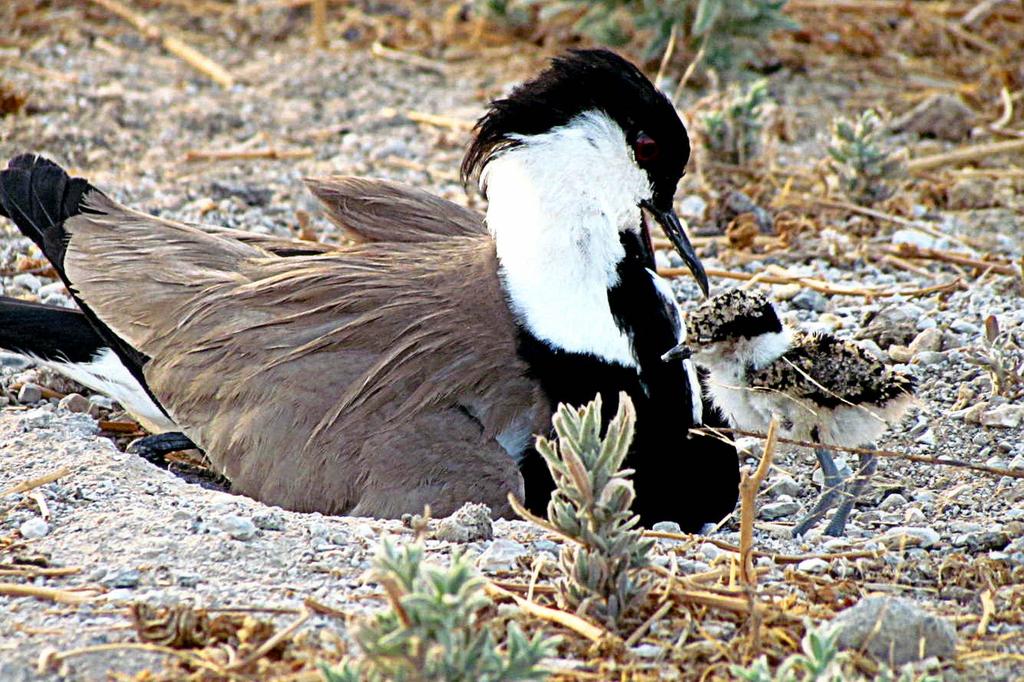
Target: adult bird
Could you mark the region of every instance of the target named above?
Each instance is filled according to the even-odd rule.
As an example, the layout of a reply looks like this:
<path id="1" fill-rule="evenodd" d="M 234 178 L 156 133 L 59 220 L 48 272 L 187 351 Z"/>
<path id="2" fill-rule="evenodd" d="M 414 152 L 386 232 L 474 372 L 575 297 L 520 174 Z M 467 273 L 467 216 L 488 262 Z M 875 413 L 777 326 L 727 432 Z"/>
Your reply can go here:
<path id="1" fill-rule="evenodd" d="M 738 475 L 736 451 L 716 440 L 687 435 L 702 406 L 692 367 L 684 360 L 663 361 L 661 356 L 683 338 L 679 312 L 670 290 L 656 275 L 647 215 L 659 223 L 706 291 L 707 278 L 672 208 L 672 197 L 690 153 L 686 131 L 671 104 L 635 66 L 606 50 L 580 50 L 555 59 L 540 75 L 495 102 L 480 121 L 462 167 L 464 178 L 477 178 L 488 203 L 485 232 L 467 223 L 406 239 L 372 239 L 339 249 L 265 243 L 228 231 L 195 227 L 134 212 L 45 159 L 25 154 L 0 173 L 0 209 L 37 244 L 55 267 L 110 355 L 168 421 L 199 447 L 239 493 L 298 511 L 393 517 L 431 505 L 437 514 L 449 513 L 468 500 L 484 502 L 507 516 L 509 493 L 525 497 L 528 508 L 543 512 L 554 485 L 532 444 L 534 434 L 547 432 L 557 403 L 582 404 L 600 392 L 611 409 L 624 389 L 637 405 L 638 431 L 627 462 L 636 471 L 637 509 L 645 523 L 673 519 L 689 530 L 723 517 L 735 504 Z M 398 200 L 373 205 L 383 234 L 403 234 L 409 207 Z M 435 213 L 447 221 L 452 214 L 446 206 Z"/>

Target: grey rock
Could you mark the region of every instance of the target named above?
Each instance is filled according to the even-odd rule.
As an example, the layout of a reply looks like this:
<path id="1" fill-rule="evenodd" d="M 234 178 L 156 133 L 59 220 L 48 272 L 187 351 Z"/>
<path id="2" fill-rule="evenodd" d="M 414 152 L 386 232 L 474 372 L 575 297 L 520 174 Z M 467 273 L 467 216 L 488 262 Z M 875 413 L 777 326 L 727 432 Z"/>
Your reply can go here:
<path id="1" fill-rule="evenodd" d="M 700 195 L 688 195 L 679 202 L 679 212 L 682 217 L 702 220 L 707 208 L 707 203 Z"/>
<path id="2" fill-rule="evenodd" d="M 77 393 L 70 393 L 59 401 L 58 407 L 76 413 L 89 413 L 93 408 L 92 403 L 85 397 Z"/>
<path id="3" fill-rule="evenodd" d="M 776 477 L 770 484 L 766 492 L 769 496 L 776 497 L 785 496 L 796 497 L 801 491 L 801 486 L 793 477 L 783 474 Z"/>
<path id="4" fill-rule="evenodd" d="M 790 516 L 800 511 L 800 504 L 787 495 L 780 495 L 777 501 L 764 505 L 760 510 L 760 518 L 767 520 L 773 520 Z"/>
<path id="5" fill-rule="evenodd" d="M 920 365 L 931 365 L 940 363 L 946 360 L 946 357 L 943 353 L 934 351 L 921 351 L 914 356 L 914 361 Z"/>
<path id="6" fill-rule="evenodd" d="M 196 574 L 186 573 L 178 575 L 176 579 L 178 585 L 182 587 L 191 588 L 195 587 L 202 581 L 202 577 Z"/>
<path id="7" fill-rule="evenodd" d="M 925 350 L 934 350 L 932 351 L 942 350 L 942 332 L 934 327 L 931 329 L 927 329 L 913 339 L 910 343 L 910 352 L 915 353 L 919 353 Z"/>
<path id="8" fill-rule="evenodd" d="M 34 517 L 25 521 L 19 526 L 19 530 L 23 538 L 28 539 L 36 539 L 44 537 L 49 533 L 50 529 L 49 525 L 40 517 Z"/>
<path id="9" fill-rule="evenodd" d="M 795 308 L 822 313 L 827 309 L 828 299 L 822 294 L 816 291 L 804 289 L 794 296 L 791 302 Z"/>
<path id="10" fill-rule="evenodd" d="M 904 511 L 904 523 L 908 525 L 920 524 L 926 522 L 926 517 L 923 511 L 919 507 L 911 506 Z"/>
<path id="11" fill-rule="evenodd" d="M 23 404 L 35 403 L 42 399 L 42 392 L 41 387 L 30 383 L 25 383 L 20 389 L 18 395 L 18 401 Z"/>
<path id="12" fill-rule="evenodd" d="M 32 273 L 20 273 L 13 276 L 11 281 L 13 286 L 35 293 L 41 288 L 41 279 Z"/>
<path id="13" fill-rule="evenodd" d="M 24 412 L 20 418 L 20 424 L 25 431 L 30 431 L 35 429 L 46 428 L 50 426 L 54 418 L 53 412 L 49 409 L 50 405 L 46 405 Z"/>
<path id="14" fill-rule="evenodd" d="M 656 532 L 678 534 L 682 534 L 681 526 L 677 522 L 665 521 L 655 523 L 652 527 L 652 530 Z"/>
<path id="15" fill-rule="evenodd" d="M 639 658 L 653 659 L 665 655 L 666 651 L 665 647 L 654 644 L 643 644 L 633 647 L 629 650 L 633 655 Z"/>
<path id="16" fill-rule="evenodd" d="M 545 539 L 541 539 L 531 543 L 534 549 L 539 552 L 546 552 L 557 555 L 559 548 L 558 543 Z"/>
<path id="17" fill-rule="evenodd" d="M 977 336 L 980 332 L 980 328 L 976 325 L 966 321 L 958 319 L 949 324 L 950 329 L 961 334 L 972 336 Z"/>
<path id="18" fill-rule="evenodd" d="M 880 539 L 888 548 L 897 548 L 901 546 L 912 547 L 916 546 L 924 548 L 930 547 L 938 543 L 941 536 L 937 531 L 929 527 L 899 526 L 891 529 Z"/>
<path id="19" fill-rule="evenodd" d="M 924 315 L 925 311 L 919 306 L 909 303 L 900 303 L 887 306 L 872 314 L 866 315 L 861 328 L 855 336 L 859 339 L 871 339 L 877 342 L 882 349 L 894 345 L 906 345 L 918 335 L 917 323 Z"/>
<path id="20" fill-rule="evenodd" d="M 903 507 L 907 504 L 907 500 L 902 494 L 897 493 L 888 496 L 879 504 L 878 508 L 883 511 L 892 511 Z"/>
<path id="21" fill-rule="evenodd" d="M 528 554 L 527 547 L 517 542 L 503 538 L 498 538 L 491 543 L 489 547 L 477 558 L 477 567 L 484 571 L 493 571 L 508 570 L 514 567 L 518 559 Z"/>
<path id="22" fill-rule="evenodd" d="M 493 528 L 491 516 L 491 510 L 487 505 L 476 503 L 467 503 L 450 515 L 440 521 L 434 535 L 437 540 L 460 543 L 492 539 L 493 535 Z"/>
<path id="23" fill-rule="evenodd" d="M 706 542 L 701 545 L 698 549 L 698 552 L 709 562 L 721 555 L 722 551 L 721 549 L 712 543 Z"/>
<path id="24" fill-rule="evenodd" d="M 285 529 L 285 520 L 281 513 L 274 511 L 269 511 L 256 514 L 251 518 L 257 528 L 270 531 L 281 531 Z"/>
<path id="25" fill-rule="evenodd" d="M 906 346 L 896 344 L 889 346 L 888 351 L 889 358 L 894 362 L 901 363 L 905 363 L 910 362 L 914 355 L 912 351 Z"/>
<path id="26" fill-rule="evenodd" d="M 1024 421 L 1024 405 L 1003 404 L 987 411 L 980 415 L 980 423 L 985 426 L 991 426 L 1007 428 L 1018 428 Z"/>
<path id="27" fill-rule="evenodd" d="M 41 286 L 36 293 L 42 299 L 55 295 L 65 295 L 67 292 L 66 288 L 62 281 L 58 280 L 42 286 Z"/>
<path id="28" fill-rule="evenodd" d="M 131 589 L 137 587 L 141 580 L 141 572 L 137 569 L 122 569 L 109 574 L 103 579 L 102 584 L 108 587 L 119 589 Z"/>
<path id="29" fill-rule="evenodd" d="M 1010 536 L 1006 531 L 997 528 L 971 532 L 956 536 L 952 541 L 955 546 L 966 547 L 970 553 L 978 553 L 988 551 L 1004 549 L 1010 542 Z"/>
<path id="30" fill-rule="evenodd" d="M 890 128 L 895 132 L 909 132 L 928 137 L 933 137 L 951 141 L 960 141 L 966 139 L 975 123 L 977 114 L 955 94 L 939 93 L 922 101 L 909 111 L 892 121 Z"/>
<path id="31" fill-rule="evenodd" d="M 253 539 L 257 533 L 257 528 L 253 520 L 248 517 L 236 515 L 228 515 L 221 518 L 219 523 L 221 530 L 236 540 L 245 541 Z"/>
<path id="32" fill-rule="evenodd" d="M 837 643 L 840 650 L 858 650 L 865 651 L 878 660 L 894 666 L 898 666 L 932 657 L 946 659 L 954 657 L 957 637 L 955 628 L 948 620 L 928 613 L 915 603 L 906 599 L 883 596 L 871 596 L 863 599 L 856 605 L 840 613 L 833 621 L 833 627 L 839 630 Z"/>

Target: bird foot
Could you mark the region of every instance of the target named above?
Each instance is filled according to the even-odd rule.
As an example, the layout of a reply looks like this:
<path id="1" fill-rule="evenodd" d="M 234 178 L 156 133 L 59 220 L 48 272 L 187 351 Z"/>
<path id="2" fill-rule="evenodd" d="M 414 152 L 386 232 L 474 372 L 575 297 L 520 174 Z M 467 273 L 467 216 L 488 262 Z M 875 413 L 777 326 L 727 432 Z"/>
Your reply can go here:
<path id="1" fill-rule="evenodd" d="M 139 456 L 145 460 L 163 469 L 168 467 L 166 456 L 173 452 L 198 448 L 185 434 L 177 432 L 166 433 L 156 434 L 137 439 L 128 445 L 126 451 Z"/>
<path id="2" fill-rule="evenodd" d="M 845 482 L 829 452 L 823 449 L 815 449 L 815 454 L 822 469 L 824 476 L 823 492 L 810 512 L 799 521 L 793 530 L 793 537 L 800 537 L 804 535 L 822 519 L 831 508 L 835 506 L 843 490 Z"/>
<path id="3" fill-rule="evenodd" d="M 840 537 L 844 535 L 847 522 L 856 503 L 870 478 L 877 470 L 877 457 L 869 454 L 860 454 L 858 471 L 849 479 L 844 482 L 833 462 L 829 465 L 822 461 L 822 467 L 825 474 L 825 489 L 812 511 L 801 520 L 793 530 L 793 537 L 801 537 L 821 520 L 836 503 L 841 495 L 843 498 L 830 522 L 824 531 L 825 536 Z M 831 463 L 831 458 L 826 454 L 827 459 Z M 823 456 L 819 454 L 819 462 Z"/>

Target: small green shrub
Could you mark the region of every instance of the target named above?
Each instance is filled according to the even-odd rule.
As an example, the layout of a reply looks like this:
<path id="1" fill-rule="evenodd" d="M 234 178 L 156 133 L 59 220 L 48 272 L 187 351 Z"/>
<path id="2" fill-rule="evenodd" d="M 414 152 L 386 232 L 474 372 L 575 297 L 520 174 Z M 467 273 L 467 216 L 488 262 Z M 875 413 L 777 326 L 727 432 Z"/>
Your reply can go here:
<path id="1" fill-rule="evenodd" d="M 487 15 L 520 27 L 530 8 L 537 8 L 536 19 L 543 24 L 568 17 L 574 18 L 572 30 L 605 45 L 616 47 L 625 45 L 641 33 L 647 37 L 643 53 L 644 59 L 654 59 L 663 52 L 675 26 L 680 39 L 695 50 L 704 45 L 706 63 L 719 70 L 729 70 L 743 65 L 774 30 L 793 30 L 798 25 L 782 13 L 787 0 L 476 0 L 477 7 Z"/>
<path id="2" fill-rule="evenodd" d="M 744 90 L 732 89 L 719 109 L 704 114 L 699 117 L 704 143 L 713 159 L 730 164 L 743 165 L 762 153 L 765 122 L 764 106 L 769 100 L 767 80 L 758 80 Z"/>
<path id="3" fill-rule="evenodd" d="M 844 665 L 849 664 L 849 654 L 838 652 L 837 641 L 839 631 L 826 624 L 816 629 L 809 626 L 801 642 L 801 652 L 791 654 L 772 672 L 766 658 L 762 656 L 747 667 L 732 665 L 729 670 L 736 679 L 745 682 L 850 682 L 867 679 L 844 670 Z M 898 673 L 885 669 L 873 678 L 873 682 L 939 682 L 939 678 L 927 675 L 916 676 L 910 667 L 906 667 Z"/>
<path id="4" fill-rule="evenodd" d="M 557 442 L 538 437 L 537 448 L 552 473 L 556 487 L 548 507 L 548 519 L 560 532 L 577 541 L 564 543 L 560 557 L 561 576 L 556 583 L 563 601 L 578 614 L 595 618 L 614 630 L 643 603 L 649 589 L 648 580 L 638 571 L 648 565 L 648 557 L 653 541 L 643 539 L 641 531 L 636 528 L 639 518 L 630 511 L 635 494 L 628 470 L 621 469 L 633 438 L 635 427 L 635 409 L 627 394 L 620 393 L 617 413 L 602 436 L 602 403 L 600 395 L 581 409 L 560 405 L 553 419 Z"/>
<path id="5" fill-rule="evenodd" d="M 896 182 L 906 175 L 906 162 L 904 154 L 896 152 L 883 143 L 880 137 L 884 130 L 883 122 L 876 112 L 868 109 L 854 122 L 841 117 L 835 119 L 832 126 L 832 142 L 826 150 L 831 158 L 830 167 L 837 177 L 840 189 L 851 200 L 858 204 L 869 205 L 884 201 L 895 192 Z"/>
<path id="6" fill-rule="evenodd" d="M 539 633 L 528 639 L 516 623 L 509 621 L 502 642 L 496 641 L 491 629 L 481 618 L 481 611 L 492 604 L 482 591 L 484 581 L 475 572 L 470 562 L 463 556 L 454 556 L 450 566 L 444 569 L 424 563 L 422 545 L 411 543 L 399 548 L 386 539 L 375 561 L 374 573 L 387 592 L 392 607 L 357 629 L 355 637 L 362 651 L 359 659 L 347 659 L 337 666 L 321 666 L 326 682 L 426 681 L 435 682 L 495 682 L 544 680 L 548 674 L 537 666 L 542 658 L 551 654 L 557 641 Z"/>

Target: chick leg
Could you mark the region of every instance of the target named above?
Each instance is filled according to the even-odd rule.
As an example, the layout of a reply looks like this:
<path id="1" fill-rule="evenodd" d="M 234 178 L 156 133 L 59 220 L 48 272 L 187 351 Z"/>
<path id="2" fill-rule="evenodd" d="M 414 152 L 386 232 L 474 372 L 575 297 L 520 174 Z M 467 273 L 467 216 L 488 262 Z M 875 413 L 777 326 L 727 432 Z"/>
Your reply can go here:
<path id="1" fill-rule="evenodd" d="M 826 535 L 837 537 L 844 535 L 847 520 L 858 498 L 877 469 L 877 457 L 867 453 L 859 455 L 859 470 L 852 480 L 846 492 L 845 498 L 839 506 L 835 514 L 824 532 Z"/>
<path id="2" fill-rule="evenodd" d="M 824 475 L 823 491 L 817 502 L 810 512 L 799 522 L 793 530 L 793 536 L 798 537 L 803 535 L 815 525 L 836 503 L 841 493 L 841 488 L 844 482 L 832 457 L 828 450 L 816 448 L 815 454 Z"/>

